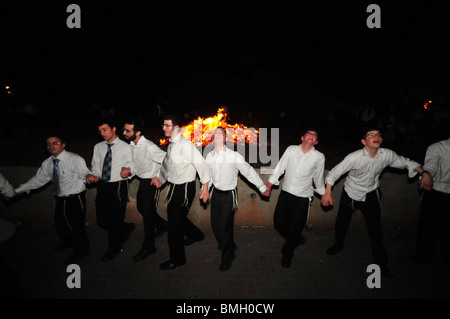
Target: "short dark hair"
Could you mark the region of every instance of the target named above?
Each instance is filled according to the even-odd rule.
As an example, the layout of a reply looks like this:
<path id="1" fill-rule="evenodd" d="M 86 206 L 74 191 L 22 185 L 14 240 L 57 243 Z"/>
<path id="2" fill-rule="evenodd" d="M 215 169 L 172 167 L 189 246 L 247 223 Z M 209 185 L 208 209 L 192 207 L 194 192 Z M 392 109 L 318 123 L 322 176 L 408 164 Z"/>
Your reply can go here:
<path id="1" fill-rule="evenodd" d="M 109 126 L 111 129 L 115 127 L 117 128 L 116 122 L 111 118 L 109 117 L 103 117 L 97 121 L 97 127 L 101 126 L 105 124 Z"/>
<path id="2" fill-rule="evenodd" d="M 172 121 L 172 125 L 176 126 L 177 125 L 181 127 L 182 125 L 179 117 L 175 115 L 171 114 L 169 114 L 164 116 L 164 120 L 170 120 Z"/>
<path id="3" fill-rule="evenodd" d="M 62 143 L 66 143 L 65 139 L 64 138 L 61 134 L 57 133 L 55 133 L 53 134 L 47 135 L 46 140 L 48 140 L 48 139 L 53 137 L 59 139 Z"/>
<path id="4" fill-rule="evenodd" d="M 130 118 L 132 119 L 127 119 L 124 123 L 126 124 L 133 125 L 133 128 L 135 133 L 139 131 L 140 131 L 142 135 L 144 134 L 145 126 L 145 125 L 144 121 L 140 118 Z"/>
<path id="5" fill-rule="evenodd" d="M 381 135 L 381 131 L 379 128 L 375 127 L 368 127 L 370 128 L 365 128 L 361 130 L 361 138 L 364 139 L 366 138 L 368 132 L 375 131 L 376 131 L 380 132 Z"/>

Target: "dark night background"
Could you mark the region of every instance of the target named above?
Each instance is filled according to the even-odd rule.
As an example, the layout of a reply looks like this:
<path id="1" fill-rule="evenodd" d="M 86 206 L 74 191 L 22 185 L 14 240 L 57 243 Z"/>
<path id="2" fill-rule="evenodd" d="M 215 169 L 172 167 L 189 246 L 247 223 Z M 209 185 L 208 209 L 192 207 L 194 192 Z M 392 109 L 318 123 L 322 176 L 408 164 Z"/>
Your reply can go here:
<path id="1" fill-rule="evenodd" d="M 46 155 L 43 140 L 50 131 L 63 131 L 72 149 L 82 154 L 89 162 L 93 144 L 98 141 L 95 119 L 107 113 L 120 120 L 135 113 L 148 123 L 150 137 L 156 140 L 162 135 L 157 105 L 165 112 L 185 114 L 186 122 L 200 116 L 214 115 L 219 106 L 226 105 L 230 112 L 229 123 L 242 123 L 250 127 L 280 127 L 282 144 L 298 143 L 300 134 L 299 129 L 312 125 L 320 130 L 322 151 L 332 153 L 337 141 L 349 141 L 351 148 L 360 146 L 357 130 L 365 125 L 377 125 L 389 134 L 384 146 L 407 152 L 405 145 L 421 146 L 421 152 L 406 154 L 422 162 L 426 144 L 447 137 L 449 73 L 449 20 L 445 2 L 379 1 L 343 1 L 306 3 L 245 1 L 123 2 L 76 2 L 81 8 L 81 29 L 68 29 L 66 7 L 72 2 L 60 1 L 51 4 L 39 2 L 13 2 L 0 4 L 1 43 L 0 78 L 2 87 L 0 136 L 3 144 L 13 148 L 15 138 L 23 138 L 36 145 L 36 162 L 23 164 L 39 165 Z M 366 25 L 367 7 L 372 2 L 381 7 L 381 29 L 369 29 Z M 362 118 L 365 108 L 371 108 L 375 117 L 366 123 Z M 17 165 L 2 156 L 0 165 Z M 432 99 L 431 110 L 424 110 L 424 103 Z M 6 93 L 5 85 L 10 85 L 13 95 Z M 80 142 L 90 145 L 85 152 Z"/>

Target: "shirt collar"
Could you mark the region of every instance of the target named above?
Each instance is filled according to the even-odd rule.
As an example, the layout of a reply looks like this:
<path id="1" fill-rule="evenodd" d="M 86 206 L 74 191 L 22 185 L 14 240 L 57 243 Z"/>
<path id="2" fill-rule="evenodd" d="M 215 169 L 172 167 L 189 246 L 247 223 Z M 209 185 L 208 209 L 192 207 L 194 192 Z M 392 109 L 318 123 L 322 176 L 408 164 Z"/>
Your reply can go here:
<path id="1" fill-rule="evenodd" d="M 52 155 L 51 158 L 53 159 L 64 160 L 67 154 L 67 152 L 65 150 L 65 149 L 56 157 Z"/>
<path id="2" fill-rule="evenodd" d="M 174 138 L 170 138 L 169 141 L 175 143 L 180 142 L 183 137 L 181 133 L 181 130 Z"/>
<path id="3" fill-rule="evenodd" d="M 298 147 L 301 153 L 305 155 L 312 153 L 316 152 L 315 151 L 315 147 L 313 146 L 311 150 L 305 153 L 303 151 L 301 147 L 301 143 L 299 146 L 298 144 Z"/>
<path id="4" fill-rule="evenodd" d="M 144 144 L 145 137 L 141 135 L 141 136 L 137 143 L 135 145 L 134 141 L 131 141 L 130 144 L 136 147 L 138 147 L 142 146 L 143 142 Z"/>
<path id="5" fill-rule="evenodd" d="M 367 151 L 365 147 L 363 149 L 363 156 L 367 156 L 371 157 L 369 153 Z M 379 148 L 377 154 L 376 158 L 378 155 L 379 154 L 383 154 L 383 148 Z"/>
<path id="6" fill-rule="evenodd" d="M 227 148 L 225 144 L 222 149 L 217 153 L 216 152 L 214 147 L 213 151 L 214 153 L 212 154 L 219 156 L 225 152 L 226 152 Z"/>
<path id="7" fill-rule="evenodd" d="M 105 142 L 104 140 L 105 144 L 110 144 L 115 143 L 118 138 L 118 136 L 116 136 L 116 137 L 113 141 L 109 142 L 108 143 L 105 139 Z"/>

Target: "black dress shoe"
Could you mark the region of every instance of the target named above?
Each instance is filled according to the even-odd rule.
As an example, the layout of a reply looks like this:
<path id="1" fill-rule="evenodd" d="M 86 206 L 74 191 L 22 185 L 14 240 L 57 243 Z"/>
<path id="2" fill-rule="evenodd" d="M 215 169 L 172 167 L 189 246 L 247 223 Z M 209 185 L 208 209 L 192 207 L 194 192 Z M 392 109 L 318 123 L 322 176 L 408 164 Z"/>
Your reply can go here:
<path id="1" fill-rule="evenodd" d="M 156 248 L 149 249 L 145 248 L 142 248 L 139 252 L 139 253 L 134 256 L 133 259 L 135 261 L 140 261 L 144 259 L 150 255 L 152 255 L 156 253 Z"/>
<path id="2" fill-rule="evenodd" d="M 71 247 L 71 244 L 66 242 L 62 242 L 58 243 L 55 247 L 54 245 L 53 249 L 56 253 L 57 252 L 62 251 L 66 249 Z"/>
<path id="3" fill-rule="evenodd" d="M 329 248 L 326 252 L 328 255 L 334 255 L 339 252 L 343 250 L 343 247 L 336 244 L 335 244 Z"/>
<path id="4" fill-rule="evenodd" d="M 226 271 L 230 269 L 232 264 L 232 261 L 228 260 L 226 261 L 222 261 L 219 268 L 221 272 L 222 271 Z"/>
<path id="5" fill-rule="evenodd" d="M 288 257 L 283 256 L 283 257 L 281 261 L 281 265 L 286 268 L 288 268 L 292 265 L 291 264 L 292 259 Z"/>
<path id="6" fill-rule="evenodd" d="M 108 250 L 101 258 L 102 261 L 108 261 L 114 259 L 116 256 L 118 254 L 124 250 L 122 249 L 118 250 Z"/>
<path id="7" fill-rule="evenodd" d="M 182 266 L 186 264 L 186 262 L 182 263 L 175 263 L 169 260 L 159 265 L 159 269 L 164 270 L 171 270 L 177 267 Z"/>
<path id="8" fill-rule="evenodd" d="M 188 238 L 184 240 L 184 246 L 188 246 L 194 244 L 195 242 L 202 241 L 205 237 L 203 234 L 202 237 L 198 239 L 196 239 Z"/>
<path id="9" fill-rule="evenodd" d="M 165 228 L 157 229 L 155 232 L 155 238 L 161 237 L 162 235 L 168 231 L 168 229 L 166 226 Z"/>
<path id="10" fill-rule="evenodd" d="M 89 251 L 86 252 L 76 252 L 65 261 L 65 263 L 66 265 L 75 264 L 82 258 L 91 254 L 90 253 Z"/>

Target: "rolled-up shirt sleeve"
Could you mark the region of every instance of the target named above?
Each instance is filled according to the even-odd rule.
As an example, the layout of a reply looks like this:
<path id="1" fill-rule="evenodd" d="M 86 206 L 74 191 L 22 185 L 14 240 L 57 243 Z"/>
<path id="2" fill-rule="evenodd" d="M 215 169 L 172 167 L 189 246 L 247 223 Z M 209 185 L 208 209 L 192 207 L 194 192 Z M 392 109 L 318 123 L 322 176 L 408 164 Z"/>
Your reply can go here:
<path id="1" fill-rule="evenodd" d="M 185 156 L 186 154 L 189 158 L 187 159 L 194 165 L 196 169 L 200 179 L 200 183 L 203 185 L 210 182 L 211 178 L 209 165 L 208 164 L 205 159 L 195 146 L 191 143 L 184 143 L 184 145 L 183 145 L 186 149 L 184 153 Z"/>
<path id="2" fill-rule="evenodd" d="M 275 185 L 279 185 L 280 181 L 279 180 L 280 176 L 283 175 L 286 169 L 288 163 L 289 151 L 290 153 L 290 148 L 288 148 L 282 156 L 280 160 L 277 164 L 274 170 L 268 180 L 271 184 Z"/>
<path id="3" fill-rule="evenodd" d="M 324 175 L 325 157 L 322 157 L 318 162 L 315 170 L 312 177 L 314 182 L 315 187 L 314 191 L 321 195 L 325 195 Z"/>
<path id="4" fill-rule="evenodd" d="M 351 170 L 353 161 L 351 155 L 348 155 L 328 173 L 325 179 L 326 183 L 332 186 L 333 186 L 338 179 L 344 174 Z"/>
<path id="5" fill-rule="evenodd" d="M 414 169 L 421 166 L 421 164 L 399 155 L 392 151 L 390 151 L 389 166 L 395 168 L 399 168 L 401 169 L 406 168 L 408 171 L 408 176 L 409 178 L 413 178 L 417 173 Z"/>
<path id="6" fill-rule="evenodd" d="M 256 186 L 261 193 L 263 193 L 266 191 L 266 187 L 264 183 L 258 174 L 255 170 L 250 164 L 246 162 L 243 156 L 238 153 L 236 153 L 236 164 L 239 171 L 247 180 Z"/>
<path id="7" fill-rule="evenodd" d="M 433 178 L 434 178 L 439 169 L 440 154 L 439 153 L 437 149 L 433 145 L 429 147 L 428 148 L 426 152 L 425 160 L 423 168 L 430 173 Z"/>
<path id="8" fill-rule="evenodd" d="M 91 165 L 92 175 L 96 176 L 100 178 L 101 176 L 101 171 L 103 163 L 102 159 L 100 158 L 99 149 L 99 144 L 98 144 L 94 146 L 93 156 L 92 158 Z"/>

